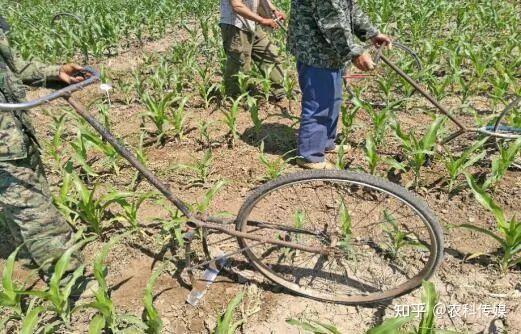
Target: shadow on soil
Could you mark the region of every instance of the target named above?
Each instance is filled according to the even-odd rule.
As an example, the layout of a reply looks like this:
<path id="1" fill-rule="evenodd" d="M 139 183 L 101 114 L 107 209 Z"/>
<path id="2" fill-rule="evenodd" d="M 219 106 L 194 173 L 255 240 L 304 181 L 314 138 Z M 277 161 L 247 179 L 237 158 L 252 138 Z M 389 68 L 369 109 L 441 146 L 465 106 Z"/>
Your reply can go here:
<path id="1" fill-rule="evenodd" d="M 258 130 L 252 127 L 245 130 L 241 137 L 244 142 L 250 145 L 258 148 L 263 140 L 264 142 L 264 152 L 270 154 L 279 155 L 283 155 L 288 152 L 295 149 L 296 145 L 296 140 L 297 130 L 286 125 L 277 123 L 263 123 Z"/>

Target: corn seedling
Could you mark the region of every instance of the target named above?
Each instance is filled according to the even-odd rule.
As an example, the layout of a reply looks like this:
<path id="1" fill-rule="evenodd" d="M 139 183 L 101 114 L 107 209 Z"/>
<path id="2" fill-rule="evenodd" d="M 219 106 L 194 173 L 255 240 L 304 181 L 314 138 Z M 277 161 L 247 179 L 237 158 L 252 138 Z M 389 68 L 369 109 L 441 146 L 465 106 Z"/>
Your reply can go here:
<path id="1" fill-rule="evenodd" d="M 458 334 L 457 332 L 439 329 L 435 328 L 435 309 L 438 302 L 438 297 L 433 283 L 427 281 L 423 281 L 422 286 L 422 312 L 420 321 L 417 327 L 411 328 L 405 325 L 410 323 L 415 319 L 415 315 L 387 319 L 381 324 L 367 331 L 367 334 L 387 334 L 391 333 L 396 334 L 407 334 L 411 333 L 424 334 Z"/>
<path id="2" fill-rule="evenodd" d="M 199 74 L 201 80 L 197 84 L 199 95 L 203 100 L 204 102 L 205 109 L 208 110 L 212 101 L 216 98 L 216 94 L 219 88 L 217 83 L 211 83 L 211 73 L 208 64 L 204 67 L 197 67 L 197 71 Z"/>
<path id="3" fill-rule="evenodd" d="M 133 196 L 131 201 L 130 197 L 120 197 L 115 200 L 121 207 L 122 211 L 115 217 L 115 220 L 128 223 L 132 229 L 139 229 L 138 212 L 142 204 L 147 200 L 154 198 L 156 194 L 153 192 L 149 192 L 147 193 L 141 194 Z"/>
<path id="4" fill-rule="evenodd" d="M 163 234 L 167 234 L 169 238 L 173 238 L 181 248 L 184 246 L 184 240 L 183 238 L 184 234 L 182 230 L 183 225 L 186 221 L 186 219 L 180 211 L 176 209 L 172 209 L 169 205 L 162 202 L 162 206 L 169 212 L 170 218 L 165 220 L 163 219 L 156 219 L 156 221 L 160 223 L 162 227 Z"/>
<path id="5" fill-rule="evenodd" d="M 496 225 L 497 233 L 495 233 L 483 228 L 469 224 L 460 225 L 461 227 L 473 230 L 491 237 L 501 245 L 502 255 L 498 260 L 500 269 L 505 272 L 511 267 L 521 263 L 521 222 L 514 216 L 507 220 L 504 212 L 485 191 L 484 188 L 480 187 L 471 176 L 467 174 L 467 181 L 476 199 L 481 205 L 492 213 L 496 221 Z"/>
<path id="6" fill-rule="evenodd" d="M 212 168 L 213 156 L 212 152 L 209 148 L 204 154 L 202 158 L 198 160 L 191 164 L 180 164 L 176 165 L 176 168 L 186 169 L 193 172 L 194 176 L 189 180 L 189 183 L 195 186 L 200 186 L 204 187 L 208 184 L 209 179 L 213 173 L 213 166 Z"/>
<path id="7" fill-rule="evenodd" d="M 20 330 L 20 334 L 32 334 L 37 332 L 38 328 L 37 328 L 40 321 L 40 314 L 44 313 L 47 310 L 42 306 L 35 306 L 34 299 L 30 304 L 26 314 L 21 323 Z M 44 328 L 43 333 L 47 332 Z"/>
<path id="8" fill-rule="evenodd" d="M 293 150 L 286 153 L 285 154 L 274 159 L 269 159 L 267 155 L 265 154 L 264 149 L 264 141 L 262 141 L 260 145 L 259 152 L 259 159 L 261 163 L 265 169 L 265 173 L 262 179 L 265 180 L 272 180 L 277 178 L 282 175 L 282 174 L 287 167 L 289 162 L 294 159 L 294 157 L 284 158 L 289 154 L 293 152 Z"/>
<path id="9" fill-rule="evenodd" d="M 293 220 L 295 229 L 300 230 L 304 228 L 306 221 L 306 216 L 305 212 L 299 209 L 295 211 L 295 213 L 293 215 Z M 299 242 L 300 236 L 298 233 L 294 236 L 297 237 L 294 239 L 298 242 Z"/>
<path id="10" fill-rule="evenodd" d="M 419 238 L 411 231 L 406 231 L 402 230 L 393 215 L 385 210 L 384 211 L 384 225 L 383 229 L 388 239 L 388 241 L 385 246 L 385 248 L 389 254 L 392 259 L 396 259 L 401 249 L 405 247 L 413 247 L 421 249 L 428 251 L 428 248 L 426 246 L 419 242 Z"/>
<path id="11" fill-rule="evenodd" d="M 238 137 L 238 117 L 240 110 L 240 106 L 242 99 L 246 97 L 247 93 L 240 96 L 234 100 L 232 100 L 232 105 L 229 111 L 222 111 L 224 118 L 223 122 L 227 126 L 228 130 L 227 136 L 228 138 L 229 147 L 233 148 L 235 145 L 235 141 Z"/>
<path id="12" fill-rule="evenodd" d="M 94 301 L 90 303 L 78 306 L 77 309 L 91 308 L 96 310 L 97 314 L 92 318 L 89 324 L 89 334 L 99 333 L 106 328 L 112 332 L 117 332 L 121 329 L 126 328 L 131 328 L 145 330 L 147 327 L 139 318 L 128 315 L 122 315 L 117 313 L 115 306 L 111 298 L 109 289 L 106 280 L 108 269 L 105 263 L 106 259 L 111 248 L 129 234 L 128 232 L 112 239 L 104 245 L 100 252 L 96 257 L 94 261 L 93 270 L 94 276 L 98 285 L 97 291 L 95 292 Z"/>
<path id="13" fill-rule="evenodd" d="M 344 103 L 341 107 L 341 116 L 340 118 L 342 126 L 341 129 L 342 138 L 345 139 L 345 138 L 349 138 L 354 127 L 354 121 L 358 112 L 361 108 L 361 107 L 350 108 L 345 104 Z"/>
<path id="14" fill-rule="evenodd" d="M 198 85 L 198 89 L 200 97 L 203 99 L 205 108 L 207 111 L 210 107 L 210 105 L 213 100 L 217 98 L 216 93 L 219 92 L 219 84 L 215 83 L 214 83 L 210 85 L 203 83 L 199 83 Z"/>
<path id="15" fill-rule="evenodd" d="M 172 110 L 171 114 L 169 114 L 169 121 L 172 127 L 173 135 L 180 140 L 182 140 L 184 136 L 186 129 L 187 113 L 186 115 L 185 107 L 189 97 L 184 97 L 186 98 L 181 99 L 176 109 Z"/>
<path id="16" fill-rule="evenodd" d="M 140 134 L 140 138 L 138 146 L 136 150 L 135 154 L 139 162 L 144 165 L 147 165 L 148 159 L 145 151 L 143 145 L 144 147 L 144 137 L 145 135 L 142 131 Z M 138 171 L 136 171 L 132 180 L 130 188 L 133 190 L 135 190 L 141 179 L 141 173 Z"/>
<path id="17" fill-rule="evenodd" d="M 101 117 L 101 119 L 102 123 L 107 130 L 111 131 L 112 127 L 111 126 L 110 113 L 109 108 L 110 110 L 110 101 L 109 99 L 108 104 L 102 103 L 100 103 L 96 105 L 96 109 Z"/>
<path id="18" fill-rule="evenodd" d="M 259 108 L 257 100 L 255 98 L 248 96 L 247 99 L 247 103 L 249 114 L 250 112 L 251 119 L 254 125 L 254 130 L 257 135 L 259 134 L 262 126 L 262 121 L 259 116 Z"/>
<path id="19" fill-rule="evenodd" d="M 91 190 L 84 184 L 76 174 L 73 174 L 72 181 L 78 194 L 78 199 L 77 206 L 71 209 L 81 221 L 85 222 L 90 230 L 100 236 L 104 228 L 102 224 L 107 214 L 107 210 L 109 205 L 130 197 L 133 196 L 133 193 L 125 192 L 109 192 L 102 195 L 98 198 L 96 198 L 96 186 Z"/>
<path id="20" fill-rule="evenodd" d="M 390 114 L 389 107 L 379 111 L 374 110 L 370 104 L 364 104 L 364 108 L 369 114 L 371 118 L 373 125 L 373 139 L 376 145 L 380 145 L 382 143 L 389 125 L 389 120 Z"/>
<path id="21" fill-rule="evenodd" d="M 84 264 L 75 269 L 74 272 L 67 274 L 66 270 L 68 268 L 74 252 L 76 252 L 87 243 L 95 239 L 91 238 L 80 242 L 66 250 L 54 266 L 54 271 L 50 279 L 48 289 L 43 291 L 35 290 L 30 290 L 18 291 L 19 294 L 33 296 L 49 303 L 49 310 L 57 314 L 64 323 L 68 324 L 72 313 L 70 298 L 74 287 L 78 279 L 83 275 L 84 269 Z"/>
<path id="22" fill-rule="evenodd" d="M 211 129 L 213 128 L 214 122 L 204 119 L 199 122 L 197 126 L 199 131 L 199 143 L 205 148 L 211 148 L 215 144 L 211 137 Z"/>
<path id="23" fill-rule="evenodd" d="M 345 139 L 337 146 L 338 148 L 336 154 L 335 167 L 340 170 L 344 170 L 348 168 L 349 162 L 348 156 L 346 156 L 345 145 L 346 147 L 346 139 Z"/>
<path id="24" fill-rule="evenodd" d="M 245 318 L 238 321 L 234 321 L 234 315 L 242 300 L 244 296 L 244 292 L 240 292 L 231 300 L 226 309 L 223 315 L 218 318 L 217 322 L 217 326 L 213 334 L 234 334 L 239 327 L 245 322 Z"/>
<path id="25" fill-rule="evenodd" d="M 137 90 L 134 84 L 134 81 L 124 80 L 118 80 L 116 83 L 116 91 L 120 93 L 120 101 L 121 101 L 126 105 L 130 105 L 135 102 L 135 97 L 134 92 Z"/>
<path id="26" fill-rule="evenodd" d="M 83 143 L 87 143 L 101 153 L 106 160 L 108 164 L 117 176 L 119 173 L 119 167 L 117 163 L 120 157 L 116 150 L 108 143 L 102 140 L 98 135 L 94 135 L 90 130 L 85 130 L 81 129 L 81 135 Z"/>
<path id="27" fill-rule="evenodd" d="M 251 79 L 250 75 L 247 74 L 242 72 L 239 72 L 239 73 L 235 75 L 237 82 L 240 94 L 243 95 L 247 95 L 249 92 L 250 85 L 251 83 Z"/>
<path id="28" fill-rule="evenodd" d="M 98 312 L 91 320 L 89 326 L 89 334 L 99 332 L 106 328 L 114 330 L 116 326 L 116 313 L 114 305 L 110 297 L 109 291 L 106 280 L 107 268 L 104 263 L 112 246 L 121 239 L 122 236 L 113 239 L 104 245 L 100 253 L 96 256 L 93 267 L 94 276 L 98 284 L 98 288 L 95 294 L 95 301 L 85 305 L 79 306 L 79 308 L 93 308 Z"/>
<path id="29" fill-rule="evenodd" d="M 73 149 L 72 159 L 79 165 L 88 176 L 98 176 L 91 166 L 88 161 L 88 151 L 87 144 L 84 137 L 79 130 L 76 136 L 76 140 L 70 143 L 70 145 Z"/>
<path id="30" fill-rule="evenodd" d="M 352 222 L 351 217 L 348 210 L 343 198 L 339 199 L 339 209 L 338 215 L 341 240 L 339 240 L 338 244 L 344 251 L 348 252 L 350 249 L 350 242 L 352 234 Z"/>
<path id="31" fill-rule="evenodd" d="M 50 142 L 46 146 L 46 150 L 52 158 L 56 166 L 61 166 L 63 147 L 63 142 L 62 138 L 63 136 L 65 123 L 67 120 L 67 114 L 62 113 L 58 116 L 52 116 L 53 121 L 52 130 L 52 138 Z"/>
<path id="32" fill-rule="evenodd" d="M 266 102 L 267 100 L 268 102 L 271 94 L 272 85 L 271 74 L 274 69 L 274 66 L 270 66 L 270 67 L 263 71 L 260 71 L 262 75 L 261 77 L 256 79 L 256 82 L 260 85 L 263 96 Z"/>
<path id="33" fill-rule="evenodd" d="M 10 254 L 5 263 L 2 274 L 2 284 L 0 292 L 0 305 L 2 308 L 9 309 L 15 312 L 16 317 L 18 318 L 22 315 L 21 300 L 22 295 L 16 292 L 22 288 L 16 285 L 13 277 L 14 267 L 17 255 L 20 249 L 20 247 Z"/>
<path id="34" fill-rule="evenodd" d="M 414 171 L 414 186 L 418 188 L 418 183 L 420 176 L 421 169 L 427 161 L 427 157 L 434 155 L 434 147 L 436 143 L 437 136 L 444 122 L 445 118 L 443 117 L 437 117 L 431 125 L 423 137 L 419 138 L 411 131 L 407 134 L 402 131 L 398 122 L 394 126 L 395 136 L 399 139 L 402 148 L 408 159 L 409 167 Z"/>
<path id="35" fill-rule="evenodd" d="M 444 156 L 444 163 L 448 173 L 448 190 L 450 194 L 453 191 L 455 182 L 459 176 L 464 174 L 468 168 L 469 168 L 485 157 L 486 153 L 485 151 L 478 153 L 477 152 L 481 149 L 488 139 L 489 138 L 484 138 L 476 143 L 466 150 L 458 157 L 455 156 L 449 153 Z"/>
<path id="36" fill-rule="evenodd" d="M 217 194 L 227 183 L 226 181 L 222 180 L 220 180 L 213 185 L 204 195 L 201 201 L 198 203 L 192 206 L 194 212 L 203 214 L 206 213 L 211 203 Z"/>
<path id="37" fill-rule="evenodd" d="M 292 110 L 292 102 L 295 98 L 295 89 L 297 85 L 297 81 L 296 80 L 292 75 L 290 71 L 286 70 L 283 73 L 283 80 L 282 84 L 284 89 L 285 95 L 288 100 L 288 107 L 290 114 Z"/>
<path id="38" fill-rule="evenodd" d="M 64 165 L 61 171 L 61 183 L 58 194 L 56 195 L 53 194 L 53 203 L 59 210 L 67 219 L 70 224 L 74 226 L 77 220 L 77 216 L 74 209 L 77 205 L 78 200 L 72 193 L 73 181 L 72 183 L 74 171 L 71 160 Z"/>
<path id="39" fill-rule="evenodd" d="M 368 163 L 368 166 L 370 174 L 375 175 L 377 166 L 380 160 L 380 158 L 378 154 L 376 144 L 374 138 L 373 140 L 373 136 L 369 135 L 366 139 L 364 153 L 365 153 L 365 157 Z"/>
<path id="40" fill-rule="evenodd" d="M 168 123 L 168 110 L 175 98 L 176 93 L 172 92 L 172 93 L 167 94 L 160 98 L 156 98 L 147 93 L 144 94 L 141 98 L 147 109 L 143 116 L 151 121 L 154 125 L 156 129 L 155 135 L 157 136 L 158 142 L 163 141 L 166 134 L 166 130 L 165 128 Z"/>
<path id="41" fill-rule="evenodd" d="M 499 153 L 497 157 L 492 161 L 492 166 L 491 175 L 487 179 L 483 185 L 484 188 L 487 189 L 492 186 L 498 184 L 504 176 L 506 172 L 519 156 L 519 152 L 521 152 L 521 138 L 519 138 L 513 142 L 507 147 L 503 145 L 498 145 L 499 149 Z"/>
<path id="42" fill-rule="evenodd" d="M 154 285 L 159 277 L 163 272 L 163 268 L 162 267 L 154 271 L 147 283 L 144 294 L 143 301 L 145 309 L 143 317 L 144 322 L 147 326 L 146 333 L 149 334 L 160 334 L 163 327 L 163 323 L 161 319 L 158 311 L 155 307 L 153 303 L 154 299 L 153 294 Z"/>

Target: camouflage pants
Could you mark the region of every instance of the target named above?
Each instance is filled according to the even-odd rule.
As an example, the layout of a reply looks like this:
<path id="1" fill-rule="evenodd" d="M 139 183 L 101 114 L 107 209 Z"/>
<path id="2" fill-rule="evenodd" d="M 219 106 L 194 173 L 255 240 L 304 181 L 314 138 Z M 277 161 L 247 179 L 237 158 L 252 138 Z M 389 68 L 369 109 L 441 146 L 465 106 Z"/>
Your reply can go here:
<path id="1" fill-rule="evenodd" d="M 227 94 L 233 96 L 240 94 L 240 90 L 236 76 L 240 71 L 246 73 L 252 70 L 252 61 L 256 63 L 262 71 L 266 73 L 270 71 L 269 76 L 272 82 L 273 94 L 276 98 L 282 98 L 285 94 L 283 87 L 283 73 L 280 66 L 281 62 L 278 49 L 269 39 L 268 35 L 263 29 L 259 28 L 253 33 L 241 30 L 234 26 L 226 24 L 222 24 L 221 29 L 224 49 L 227 56 L 224 72 L 224 81 Z"/>
<path id="2" fill-rule="evenodd" d="M 43 169 L 37 147 L 33 144 L 29 144 L 29 155 L 24 159 L 9 161 L 0 161 L 0 223 L 5 225 L 10 231 L 15 242 L 19 244 L 23 243 L 32 258 L 41 268 L 45 272 L 51 270 L 53 262 L 61 256 L 67 248 L 71 246 L 73 231 L 52 203 L 48 185 Z M 79 264 L 76 259 L 70 263 L 69 270 L 73 270 Z"/>

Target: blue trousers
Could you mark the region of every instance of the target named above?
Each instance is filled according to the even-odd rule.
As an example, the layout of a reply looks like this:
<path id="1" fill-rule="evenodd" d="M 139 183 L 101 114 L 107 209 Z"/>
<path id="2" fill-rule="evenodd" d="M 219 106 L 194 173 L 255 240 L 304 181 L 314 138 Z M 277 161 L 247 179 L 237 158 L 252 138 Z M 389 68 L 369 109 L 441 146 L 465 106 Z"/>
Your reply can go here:
<path id="1" fill-rule="evenodd" d="M 299 82 L 302 93 L 302 109 L 300 121 L 300 127 L 298 135 L 298 155 L 306 160 L 310 162 L 322 162 L 325 158 L 325 150 L 329 148 L 334 148 L 339 115 L 341 110 L 343 82 L 342 77 L 343 69 L 326 69 L 309 66 L 298 61 L 297 67 Z"/>

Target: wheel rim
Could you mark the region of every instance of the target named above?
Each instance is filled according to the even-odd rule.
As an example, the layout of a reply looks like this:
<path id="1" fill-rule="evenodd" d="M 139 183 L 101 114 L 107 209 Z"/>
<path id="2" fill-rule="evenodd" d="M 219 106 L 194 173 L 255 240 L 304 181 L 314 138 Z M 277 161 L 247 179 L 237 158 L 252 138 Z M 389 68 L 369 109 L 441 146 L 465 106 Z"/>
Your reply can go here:
<path id="1" fill-rule="evenodd" d="M 409 233 L 408 238 L 428 239 L 429 256 L 426 261 L 423 254 L 419 263 L 423 268 L 412 274 L 408 268 L 402 281 L 392 279 L 387 283 L 383 282 L 388 278 L 389 271 L 382 268 L 381 275 L 382 281 L 378 284 L 369 284 L 367 273 L 375 279 L 372 283 L 377 283 L 375 273 L 370 273 L 371 270 L 381 267 L 392 257 L 391 246 L 383 250 L 384 240 L 374 238 L 364 239 L 359 236 L 365 229 L 371 230 L 368 226 L 355 226 L 362 212 L 355 209 L 350 212 L 349 206 L 354 206 L 345 195 L 340 202 L 344 202 L 345 209 L 352 218 L 352 228 L 350 238 L 351 244 L 346 247 L 337 241 L 344 241 L 341 233 L 331 237 L 335 234 L 316 236 L 316 230 L 304 229 L 300 234 L 287 229 L 290 224 L 277 224 L 277 228 L 269 227 L 270 230 L 277 230 L 278 238 L 295 239 L 288 241 L 307 243 L 313 238 L 315 244 L 322 243 L 327 239 L 329 243 L 336 242 L 343 252 L 338 256 L 332 256 L 326 259 L 316 254 L 309 256 L 309 260 L 303 269 L 303 262 L 296 262 L 293 255 L 285 255 L 288 262 L 285 267 L 280 264 L 280 253 L 291 251 L 272 246 L 257 247 L 247 250 L 246 254 L 258 270 L 273 281 L 297 293 L 318 299 L 346 303 L 368 303 L 388 299 L 407 292 L 419 286 L 422 280 L 428 278 L 435 268 L 440 258 L 439 244 L 435 233 L 426 215 L 406 200 L 392 191 L 373 185 L 352 180 L 329 178 L 299 180 L 270 190 L 260 196 L 245 210 L 241 212 L 239 223 L 243 232 L 254 233 L 258 234 L 268 229 L 265 225 L 254 223 L 259 216 L 256 210 L 259 203 L 277 192 L 312 182 L 319 183 L 340 183 L 344 186 L 349 185 L 345 190 L 356 188 L 370 190 L 381 195 L 380 203 L 384 200 L 393 200 L 400 204 L 398 208 L 406 209 L 417 217 L 422 229 L 421 235 L 417 233 Z M 405 251 L 405 258 L 410 257 L 406 262 L 408 267 L 420 259 L 411 259 L 411 251 Z M 384 235 L 383 223 L 377 221 L 372 230 L 378 230 Z M 294 216 L 298 217 L 310 215 L 311 207 Z M 241 247 L 248 247 L 252 242 L 240 238 Z M 314 205 L 324 205 L 324 200 L 317 195 Z M 272 247 L 267 251 L 278 255 L 276 264 L 273 255 L 266 256 L 267 247 Z M 332 293 L 333 285 L 350 287 L 351 291 L 347 289 L 335 289 Z M 349 260 L 356 264 L 356 269 L 345 265 Z M 364 247 L 368 250 L 366 255 L 358 251 Z M 272 209 L 269 215 L 277 215 L 276 209 Z M 353 293 L 353 287 L 359 290 L 359 294 Z M 314 217 L 309 216 L 309 220 L 320 221 Z M 361 267 L 368 270 L 361 275 Z M 389 268 L 396 264 L 387 262 Z M 393 213 L 389 210 L 387 213 L 392 217 Z M 313 192 L 317 194 L 316 188 L 312 187 Z M 338 264 L 333 270 L 333 263 Z M 322 283 L 325 288 L 318 288 Z M 392 270 L 400 270 L 398 266 Z M 343 261 L 338 263 L 338 257 Z M 405 246 L 398 251 L 404 249 L 409 246 Z M 321 268 L 319 261 L 323 262 Z M 389 204 L 387 208 L 393 208 Z M 316 259 L 314 265 L 312 259 Z M 248 224 L 244 223 L 247 218 Z M 281 225 L 286 226 L 280 229 Z M 326 203 L 326 207 L 331 205 Z M 374 208 L 372 214 L 374 218 Z M 284 217 L 287 222 L 288 217 Z M 340 221 L 337 225 L 342 225 Z M 347 250 L 350 246 L 352 250 Z M 374 255 L 379 252 L 379 256 Z M 411 232 L 410 228 L 407 232 Z"/>

